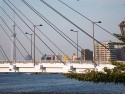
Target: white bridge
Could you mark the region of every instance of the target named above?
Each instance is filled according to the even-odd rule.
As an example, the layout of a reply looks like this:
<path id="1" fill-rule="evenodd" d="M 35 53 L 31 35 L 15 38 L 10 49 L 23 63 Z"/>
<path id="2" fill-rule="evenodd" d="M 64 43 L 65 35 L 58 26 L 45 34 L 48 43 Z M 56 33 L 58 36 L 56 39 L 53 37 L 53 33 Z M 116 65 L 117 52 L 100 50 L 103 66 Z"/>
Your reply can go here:
<path id="1" fill-rule="evenodd" d="M 64 64 L 60 61 L 55 61 L 44 60 L 40 61 L 36 61 L 35 63 L 32 61 L 0 61 L 0 72 L 31 72 L 46 73 L 66 73 L 70 72 L 83 73 L 87 71 L 92 70 L 103 71 L 104 66 L 105 67 L 112 68 L 115 67 L 109 63 L 111 62 L 99 62 L 101 63 L 96 62 L 96 65 L 90 61 L 78 61 L 80 60 L 74 61 L 68 61 L 64 63 L 66 64 Z"/>

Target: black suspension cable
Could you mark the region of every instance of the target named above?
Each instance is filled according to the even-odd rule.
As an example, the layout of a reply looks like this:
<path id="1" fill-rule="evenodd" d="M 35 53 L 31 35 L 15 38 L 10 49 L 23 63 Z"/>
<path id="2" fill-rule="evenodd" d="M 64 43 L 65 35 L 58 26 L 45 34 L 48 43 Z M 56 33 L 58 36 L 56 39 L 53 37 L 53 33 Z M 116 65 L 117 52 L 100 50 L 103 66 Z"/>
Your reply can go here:
<path id="1" fill-rule="evenodd" d="M 15 13 L 25 24 L 25 26 L 26 24 L 28 28 L 33 32 L 34 32 L 28 24 L 16 13 L 12 7 L 11 7 L 10 6 L 6 1 L 4 0 L 3 0 L 4 2 L 5 3 L 6 3 L 8 7 L 10 7 L 11 9 L 11 10 L 15 12 Z M 43 41 L 36 33 L 36 35 L 41 41 L 42 42 L 46 45 L 47 49 L 48 47 L 50 51 L 55 55 L 56 55 L 55 52 Z M 59 59 L 65 66 L 65 63 L 59 58 Z"/>
<path id="2" fill-rule="evenodd" d="M 19 43 L 23 48 L 26 52 L 28 54 L 29 54 L 25 47 L 24 47 L 18 38 L 16 36 L 16 38 Z M 4 23 L 11 32 L 13 35 L 13 32 L 12 31 L 3 19 L 4 18 L 0 17 Z"/>
<path id="3" fill-rule="evenodd" d="M 13 43 L 17 49 L 23 57 L 25 59 L 24 55 L 22 53 L 15 43 L 14 43 L 11 38 L 3 27 L 4 26 L 0 25 L 1 27 L 4 31 L 8 37 L 11 41 L 12 42 L 13 42 Z"/>
<path id="4" fill-rule="evenodd" d="M 64 5 L 66 6 L 81 16 L 93 23 L 95 22 L 93 21 L 87 17 L 83 15 L 83 14 L 72 8 L 72 7 L 60 0 L 57 0 L 60 2 Z M 110 32 L 99 25 L 95 23 L 95 25 L 96 25 L 101 28 L 101 29 L 105 31 L 116 38 L 114 35 L 115 34 L 110 33 Z"/>
<path id="5" fill-rule="evenodd" d="M 68 40 L 65 36 L 66 36 L 68 37 L 67 35 L 63 36 L 65 35 L 62 35 L 59 31 L 63 32 L 60 30 L 50 22 L 43 16 L 37 11 L 26 2 L 27 1 L 21 0 L 23 2 L 30 8 L 41 18 L 49 25 L 58 33 L 71 44 L 76 48 L 76 46 Z M 71 41 L 73 42 L 77 45 L 73 40 Z M 80 52 L 82 51 L 78 49 Z M 79 47 L 82 49 L 80 46 Z M 55 28 L 56 28 L 56 29 L 55 30 Z"/>
<path id="6" fill-rule="evenodd" d="M 66 55 L 59 47 L 46 36 L 38 27 L 36 27 L 43 35 L 43 36 L 49 40 L 57 49 L 63 53 L 63 55 Z M 13 4 L 12 4 L 13 3 L 8 0 L 10 2 L 15 8 L 16 9 L 29 21 L 32 25 L 34 25 L 32 21 L 27 17 L 23 14 L 25 13 L 23 13 Z"/>
<path id="7" fill-rule="evenodd" d="M 58 11 L 51 6 L 43 0 L 39 0 L 47 6 L 58 14 L 66 20 L 77 28 L 88 36 L 93 39 L 97 42 L 104 47 L 109 50 L 110 49 L 105 46 L 100 42 L 96 39 L 94 38 L 90 35 L 77 25 L 70 20 L 66 17 L 63 15 Z"/>
<path id="8" fill-rule="evenodd" d="M 23 34 L 24 36 L 25 34 L 25 36 L 31 43 L 31 39 L 29 39 L 21 28 L 16 24 L 16 25 L 18 28 Z M 0 6 L 0 7 L 4 12 L 11 20 L 11 21 L 15 22 L 14 21 L 3 8 Z M 35 46 L 38 51 L 43 55 L 43 53 L 38 49 L 39 48 Z M 32 44 L 34 45 L 33 41 Z"/>
<path id="9" fill-rule="evenodd" d="M 4 0 L 2 0 L 6 3 L 4 4 L 7 4 L 8 8 L 9 6 L 11 10 L 15 12 L 15 13 L 22 21 L 22 23 L 23 21 L 25 25 L 34 33 L 34 32 L 30 26 L 18 15 L 12 7 L 10 7 L 10 5 Z M 36 34 L 37 37 L 44 43 L 40 37 Z"/>
<path id="10" fill-rule="evenodd" d="M 59 33 L 62 37 L 65 38 L 66 40 L 76 48 L 71 42 L 66 39 L 62 34 L 60 34 L 60 32 L 57 31 L 57 29 L 62 32 L 61 30 L 60 30 L 54 25 L 50 22 L 43 16 L 38 11 L 36 12 L 36 10 L 32 7 L 27 2 L 23 0 L 22 2 L 26 3 L 29 8 L 32 9 L 38 16 L 41 17 L 47 24 L 50 25 L 54 30 L 57 31 L 57 33 Z M 78 49 L 81 53 L 84 54 L 81 50 Z M 91 60 L 94 63 L 93 60 Z M 57 28 L 56 30 L 55 28 Z M 54 27 L 56 27 L 54 28 Z M 81 47 L 79 46 L 79 47 Z M 42 17 L 41 16 L 42 16 Z M 54 27 L 53 26 L 54 26 Z M 73 41 L 74 42 L 74 41 Z M 82 49 L 82 48 L 81 48 Z M 88 54 L 87 54 L 88 55 Z"/>
<path id="11" fill-rule="evenodd" d="M 70 20 L 58 11 L 51 6 L 43 0 L 39 0 L 47 6 L 54 11 L 59 15 L 69 22 L 70 23 L 80 30 L 88 36 L 93 39 L 98 43 L 104 47 L 105 48 L 109 50 L 112 54 L 116 54 L 116 53 L 108 48 L 96 39 L 94 38 L 90 35 L 77 25 Z M 95 65 L 96 67 L 96 63 L 93 61 L 92 61 Z"/>
<path id="12" fill-rule="evenodd" d="M 2 51 L 7 59 L 9 63 L 11 63 L 9 59 L 4 50 L 2 46 L 0 44 L 0 47 Z"/>
<path id="13" fill-rule="evenodd" d="M 6 59 L 6 58 L 4 54 L 0 48 L 0 52 L 4 59 L 5 61 Z"/>

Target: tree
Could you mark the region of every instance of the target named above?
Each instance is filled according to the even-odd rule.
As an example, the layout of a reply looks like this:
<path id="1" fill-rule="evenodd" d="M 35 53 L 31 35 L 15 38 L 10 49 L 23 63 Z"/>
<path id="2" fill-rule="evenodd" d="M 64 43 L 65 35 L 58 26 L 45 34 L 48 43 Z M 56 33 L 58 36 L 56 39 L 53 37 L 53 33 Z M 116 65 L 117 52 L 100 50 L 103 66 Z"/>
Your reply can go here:
<path id="1" fill-rule="evenodd" d="M 76 80 L 83 81 L 88 81 L 96 83 L 102 82 L 105 83 L 112 83 L 110 82 L 118 84 L 119 83 L 120 83 L 125 85 L 125 64 L 121 62 L 110 62 L 114 65 L 116 66 L 112 69 L 109 69 L 105 67 L 104 70 L 104 72 L 92 71 L 90 71 L 84 74 L 83 73 L 77 74 L 79 73 L 69 73 L 63 75 L 70 78 L 78 79 Z M 124 46 L 121 48 L 125 49 L 124 44 L 125 46 L 125 38 L 122 36 L 118 34 L 114 34 L 114 36 L 115 36 L 122 42 L 113 42 L 114 45 L 120 45 Z"/>
<path id="2" fill-rule="evenodd" d="M 69 78 L 73 78 L 76 79 L 80 81 L 88 81 L 96 83 L 102 82 L 103 83 L 112 83 L 110 82 L 118 84 L 119 83 L 120 83 L 125 85 L 125 64 L 124 64 L 120 62 L 119 63 L 117 62 L 113 62 L 111 63 L 117 67 L 112 68 L 114 69 L 109 69 L 105 67 L 104 70 L 104 72 L 92 71 L 88 72 L 84 74 L 85 73 L 79 73 L 81 74 L 77 73 L 72 73 L 74 72 L 65 74 L 63 75 Z"/>

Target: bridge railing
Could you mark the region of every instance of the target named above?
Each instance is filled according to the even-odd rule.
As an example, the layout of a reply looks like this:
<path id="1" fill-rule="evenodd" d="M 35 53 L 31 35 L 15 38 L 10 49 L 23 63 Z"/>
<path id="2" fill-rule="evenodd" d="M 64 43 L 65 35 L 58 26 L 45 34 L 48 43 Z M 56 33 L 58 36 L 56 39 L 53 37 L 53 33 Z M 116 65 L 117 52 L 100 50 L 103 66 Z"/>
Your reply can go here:
<path id="1" fill-rule="evenodd" d="M 32 60 L 20 60 L 12 61 L 2 60 L 0 61 L 1 65 L 3 63 L 34 63 L 34 61 Z M 58 60 L 36 60 L 35 63 L 62 63 L 62 61 Z M 64 62 L 65 63 L 93 63 L 91 61 L 87 61 L 75 60 L 69 60 Z"/>
<path id="2" fill-rule="evenodd" d="M 7 63 L 13 64 L 16 63 L 33 63 L 33 60 L 22 60 L 10 61 L 4 60 L 0 60 L 0 64 Z"/>
<path id="3" fill-rule="evenodd" d="M 29 63 L 33 63 L 35 62 L 32 60 L 22 60 L 10 61 L 4 60 L 0 60 L 0 64 L 8 63 L 12 64 L 17 63 L 26 63 L 24 64 Z M 93 62 L 89 60 L 84 60 L 86 61 L 82 60 L 69 60 L 64 62 L 65 63 L 71 63 L 69 64 L 73 63 L 86 64 L 95 64 Z M 62 61 L 58 60 L 36 60 L 35 63 L 39 64 L 40 63 L 62 63 Z M 111 64 L 111 62 L 109 61 L 95 61 L 96 64 Z M 121 62 L 125 63 L 125 61 L 118 61 L 116 62 Z"/>
<path id="4" fill-rule="evenodd" d="M 1 60 L 0 59 L 0 64 L 8 63 L 12 63 L 13 61 Z"/>

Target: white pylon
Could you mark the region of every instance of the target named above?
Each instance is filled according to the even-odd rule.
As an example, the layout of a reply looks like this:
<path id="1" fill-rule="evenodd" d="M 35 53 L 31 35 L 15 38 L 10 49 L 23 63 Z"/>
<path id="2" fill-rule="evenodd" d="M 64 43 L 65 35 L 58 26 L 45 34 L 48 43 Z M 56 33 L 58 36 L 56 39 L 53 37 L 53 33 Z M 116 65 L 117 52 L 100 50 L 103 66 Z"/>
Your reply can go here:
<path id="1" fill-rule="evenodd" d="M 14 14 L 14 18 L 13 29 L 12 42 L 11 55 L 11 59 L 12 61 L 16 61 L 16 34 L 15 29 L 16 25 L 15 20 L 15 11 Z"/>
<path id="2" fill-rule="evenodd" d="M 15 23 L 14 21 L 13 29 L 14 31 L 12 37 L 12 45 L 11 56 L 11 60 L 14 61 L 16 60 L 16 38 L 15 27 Z"/>

